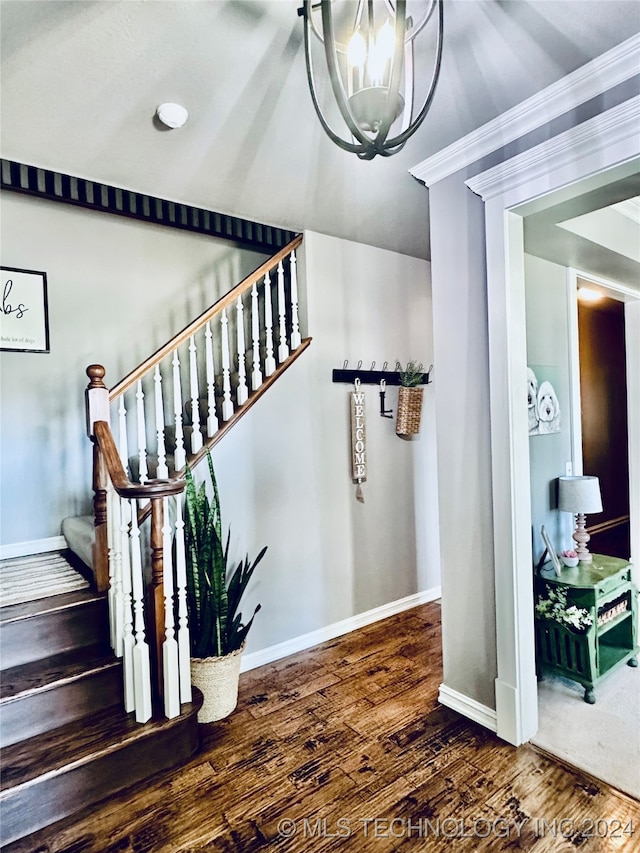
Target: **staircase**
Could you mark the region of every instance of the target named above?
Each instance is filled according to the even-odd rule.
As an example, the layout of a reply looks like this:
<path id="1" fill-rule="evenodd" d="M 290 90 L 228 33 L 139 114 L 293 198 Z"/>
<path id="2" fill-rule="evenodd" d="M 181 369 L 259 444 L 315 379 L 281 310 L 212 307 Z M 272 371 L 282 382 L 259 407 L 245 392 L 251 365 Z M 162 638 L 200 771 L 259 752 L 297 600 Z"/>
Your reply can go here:
<path id="1" fill-rule="evenodd" d="M 0 608 L 2 685 L 0 693 L 0 743 L 2 747 L 0 806 L 0 845 L 10 843 L 151 776 L 183 764 L 199 747 L 197 716 L 203 696 L 190 685 L 184 551 L 181 547 L 181 498 L 186 463 L 193 468 L 311 343 L 299 334 L 295 250 L 302 240 L 298 237 L 113 388 L 103 385 L 104 369 L 96 364 L 86 369 L 91 381 L 87 391 L 87 425 L 94 447 L 94 505 L 93 536 L 81 533 L 83 561 L 91 564 L 92 588 Z M 82 520 L 67 523 L 68 530 L 83 531 Z"/>
<path id="2" fill-rule="evenodd" d="M 175 767 L 187 760 L 198 748 L 197 712 L 202 701 L 198 694 L 191 705 L 183 707 L 181 716 L 169 721 L 159 714 L 143 727 L 123 710 L 122 664 L 110 649 L 106 594 L 84 589 L 0 608 L 0 643 L 2 650 L 0 702 L 0 743 L 2 750 L 0 805 L 0 845 L 4 846 L 158 772 Z"/>

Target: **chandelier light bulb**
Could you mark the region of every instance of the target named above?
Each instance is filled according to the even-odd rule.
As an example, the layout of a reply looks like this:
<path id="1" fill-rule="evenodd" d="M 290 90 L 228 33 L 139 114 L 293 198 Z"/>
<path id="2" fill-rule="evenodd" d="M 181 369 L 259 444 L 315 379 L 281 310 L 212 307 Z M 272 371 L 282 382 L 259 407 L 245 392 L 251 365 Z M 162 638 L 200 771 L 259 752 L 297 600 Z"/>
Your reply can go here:
<path id="1" fill-rule="evenodd" d="M 364 66 L 366 59 L 366 45 L 364 37 L 359 30 L 354 33 L 349 41 L 347 52 L 347 57 L 349 64 L 353 67 L 361 68 Z"/>

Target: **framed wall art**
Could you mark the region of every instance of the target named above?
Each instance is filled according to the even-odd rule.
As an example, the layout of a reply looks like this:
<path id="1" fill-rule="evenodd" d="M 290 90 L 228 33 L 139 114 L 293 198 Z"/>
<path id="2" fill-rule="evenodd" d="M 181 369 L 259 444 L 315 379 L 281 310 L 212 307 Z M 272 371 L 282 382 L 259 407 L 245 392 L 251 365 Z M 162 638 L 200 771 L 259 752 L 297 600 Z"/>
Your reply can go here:
<path id="1" fill-rule="evenodd" d="M 27 352 L 50 353 L 48 313 L 47 279 L 46 272 L 37 271 L 0 266 L 2 297 L 0 316 L 0 350 Z"/>

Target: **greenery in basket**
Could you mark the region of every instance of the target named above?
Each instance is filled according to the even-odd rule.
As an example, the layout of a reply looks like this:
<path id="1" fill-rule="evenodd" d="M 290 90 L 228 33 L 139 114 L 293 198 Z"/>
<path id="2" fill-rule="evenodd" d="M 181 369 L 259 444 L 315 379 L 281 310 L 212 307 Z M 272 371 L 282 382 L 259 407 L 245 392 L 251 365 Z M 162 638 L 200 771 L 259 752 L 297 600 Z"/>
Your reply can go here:
<path id="1" fill-rule="evenodd" d="M 230 538 L 230 529 L 223 547 L 220 502 L 211 456 L 207 452 L 209 469 L 213 490 L 213 500 L 208 499 L 205 481 L 197 488 L 188 464 L 185 471 L 185 542 L 187 573 L 187 602 L 192 657 L 202 658 L 227 655 L 241 647 L 261 606 L 257 605 L 248 623 L 243 623 L 239 605 L 244 592 L 256 568 L 267 550 L 265 545 L 251 564 L 247 555 L 238 565 L 232 573 L 228 573 L 228 557 Z"/>
<path id="2" fill-rule="evenodd" d="M 414 387 L 423 383 L 423 374 L 424 370 L 423 365 L 412 360 L 407 363 L 406 368 L 402 368 L 399 361 L 397 367 L 400 374 L 400 384 L 404 387 Z"/>
<path id="3" fill-rule="evenodd" d="M 567 590 L 547 588 L 548 597 L 540 597 L 535 606 L 535 612 L 538 617 L 555 621 L 577 632 L 585 632 L 593 623 L 593 617 L 587 609 L 579 608 L 574 605 L 567 606 Z"/>

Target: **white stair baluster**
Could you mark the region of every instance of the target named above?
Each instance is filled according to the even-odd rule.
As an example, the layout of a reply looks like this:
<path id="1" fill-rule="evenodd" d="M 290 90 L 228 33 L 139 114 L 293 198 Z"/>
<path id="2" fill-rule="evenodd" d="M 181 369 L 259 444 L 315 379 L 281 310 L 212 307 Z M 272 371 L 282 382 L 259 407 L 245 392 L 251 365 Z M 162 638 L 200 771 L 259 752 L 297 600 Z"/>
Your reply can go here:
<path id="1" fill-rule="evenodd" d="M 237 330 L 238 372 L 237 403 L 239 407 L 248 400 L 248 391 L 246 383 L 246 355 L 245 344 L 244 321 L 244 307 L 242 301 L 241 296 L 238 296 L 236 305 L 237 317 Z"/>
<path id="2" fill-rule="evenodd" d="M 144 407 L 144 394 L 141 381 L 138 379 L 136 396 L 137 402 L 137 429 L 138 443 L 139 465 L 139 482 L 144 483 L 148 480 L 146 435 L 146 427 Z"/>
<path id="3" fill-rule="evenodd" d="M 163 659 L 163 673 L 164 707 L 165 715 L 170 719 L 180 715 L 180 696 L 178 658 L 178 646 L 175 638 L 174 625 L 174 589 L 172 555 L 172 528 L 169 513 L 169 498 L 165 497 L 163 501 L 163 584 L 165 603 L 164 609 L 165 617 L 165 638 L 162 649 Z"/>
<path id="4" fill-rule="evenodd" d="M 229 342 L 228 331 L 228 321 L 226 309 L 223 309 L 221 319 L 222 341 L 222 356 L 223 378 L 223 396 L 222 413 L 223 421 L 227 421 L 232 417 L 234 410 L 233 403 L 231 399 L 230 368 Z"/>
<path id="5" fill-rule="evenodd" d="M 279 320 L 279 336 L 278 359 L 279 363 L 283 363 L 289 356 L 289 349 L 286 338 L 287 334 L 286 329 L 286 310 L 284 280 L 284 270 L 282 261 L 278 263 L 277 274 L 278 280 L 277 289 Z"/>
<path id="6" fill-rule="evenodd" d="M 185 467 L 186 457 L 184 442 L 182 411 L 183 407 L 181 386 L 180 365 L 177 347 L 174 351 L 172 363 L 173 371 L 173 394 L 175 425 L 175 439 L 176 443 L 175 454 L 175 468 L 177 472 Z"/>
<path id="7" fill-rule="evenodd" d="M 290 278 L 291 292 L 292 316 L 291 349 L 295 350 L 301 345 L 301 337 L 299 329 L 298 302 L 297 273 L 295 249 L 293 250 L 290 257 Z"/>
<path id="8" fill-rule="evenodd" d="M 211 325 L 209 320 L 206 325 L 205 336 L 206 371 L 208 416 L 207 419 L 207 436 L 212 437 L 218 429 L 218 423 L 216 414 L 215 397 L 215 376 Z"/>
<path id="9" fill-rule="evenodd" d="M 128 447 L 126 412 L 124 400 L 124 394 L 121 394 L 119 400 L 118 416 L 119 422 L 119 445 L 118 447 L 121 460 L 126 472 L 130 475 L 130 471 Z"/>
<path id="10" fill-rule="evenodd" d="M 123 648 L 122 652 L 123 660 L 124 705 L 126 713 L 135 710 L 134 668 L 133 653 L 135 642 L 133 634 L 133 620 L 132 585 L 129 534 L 129 526 L 131 514 L 131 503 L 127 500 L 120 497 L 120 533 L 122 560 L 123 614 Z"/>
<path id="11" fill-rule="evenodd" d="M 271 292 L 270 275 L 267 271 L 264 280 L 265 327 L 266 340 L 265 374 L 268 378 L 276 371 L 276 363 L 274 357 L 273 330 L 272 309 Z"/>
<path id="12" fill-rule="evenodd" d="M 144 598 L 140 535 L 137 519 L 137 506 L 134 500 L 131 505 L 131 560 L 135 643 L 133 651 L 135 705 L 136 721 L 140 723 L 148 722 L 152 714 L 150 658 L 150 650 L 145 638 L 144 609 Z"/>
<path id="13" fill-rule="evenodd" d="M 182 703 L 191 702 L 192 697 L 190 663 L 190 639 L 188 626 L 187 605 L 187 585 L 184 529 L 185 525 L 183 517 L 182 500 L 182 495 L 178 493 L 175 497 L 176 505 L 175 540 L 176 544 L 176 578 L 178 609 L 178 647 L 180 690 L 180 698 Z"/>
<path id="14" fill-rule="evenodd" d="M 200 428 L 199 393 L 197 366 L 197 357 L 195 341 L 195 337 L 193 334 L 190 338 L 189 348 L 190 360 L 190 382 L 192 434 L 191 435 L 191 450 L 193 454 L 197 453 L 203 446 L 202 434 Z"/>
<path id="15" fill-rule="evenodd" d="M 169 474 L 166 462 L 165 431 L 164 410 L 162 391 L 162 378 L 160 372 L 159 365 L 156 365 L 154 373 L 155 405 L 155 413 L 157 440 L 157 448 L 158 460 L 156 477 L 161 478 L 167 478 Z"/>
<path id="16" fill-rule="evenodd" d="M 112 636 L 111 645 L 117 657 L 122 657 L 123 653 L 124 621 L 124 605 L 122 567 L 122 554 L 120 506 L 120 498 L 109 479 L 108 498 L 108 533 L 111 581 L 109 594 Z M 113 573 L 111 573 L 111 565 L 113 561 Z"/>
<path id="17" fill-rule="evenodd" d="M 252 390 L 256 390 L 262 385 L 262 374 L 260 364 L 260 334 L 258 294 L 256 281 L 252 285 L 251 298 L 251 316 L 252 338 L 253 368 L 252 370 L 251 381 Z"/>
<path id="18" fill-rule="evenodd" d="M 112 649 L 116 650 L 116 632 L 115 625 L 116 617 L 115 592 L 116 594 L 115 582 L 114 519 L 113 504 L 113 500 L 115 492 L 110 477 L 107 481 L 106 497 L 107 509 L 107 541 L 108 561 L 109 583 L 107 594 L 107 600 L 109 624 L 110 645 Z"/>

